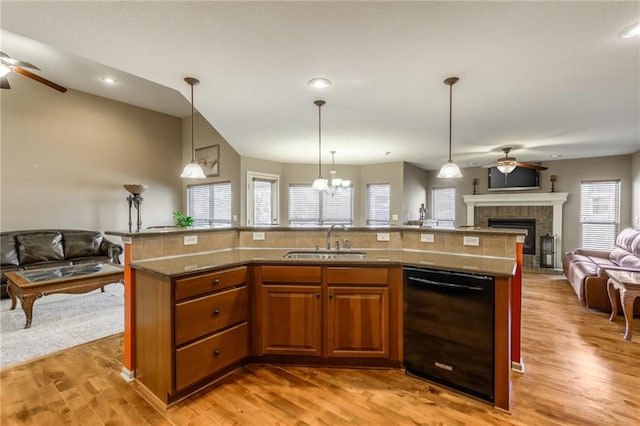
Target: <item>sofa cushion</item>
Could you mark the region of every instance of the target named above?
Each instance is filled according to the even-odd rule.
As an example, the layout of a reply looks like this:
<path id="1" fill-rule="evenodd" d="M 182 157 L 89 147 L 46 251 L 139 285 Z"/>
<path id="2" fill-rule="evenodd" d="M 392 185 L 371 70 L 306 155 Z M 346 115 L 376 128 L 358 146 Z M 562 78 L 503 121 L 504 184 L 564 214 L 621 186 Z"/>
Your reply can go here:
<path id="1" fill-rule="evenodd" d="M 98 262 L 106 263 L 111 262 L 111 258 L 107 256 L 92 256 L 88 257 L 74 258 L 72 261 L 74 265 L 88 264 L 93 263 L 100 263 Z"/>
<path id="2" fill-rule="evenodd" d="M 631 228 L 625 228 L 620 232 L 616 238 L 616 247 L 618 247 L 637 256 L 640 256 L 640 230 L 635 229 Z"/>
<path id="3" fill-rule="evenodd" d="M 640 258 L 632 253 L 623 249 L 619 247 L 615 247 L 611 252 L 610 259 L 618 266 L 625 268 L 636 269 L 640 269 Z"/>
<path id="4" fill-rule="evenodd" d="M 15 239 L 15 235 L 0 235 L 0 263 L 3 265 L 19 265 L 19 262 L 16 250 Z"/>
<path id="5" fill-rule="evenodd" d="M 24 265 L 39 262 L 47 261 L 64 260 L 64 254 L 61 232 L 38 232 L 36 233 L 16 235 L 16 243 L 20 265 Z"/>
<path id="6" fill-rule="evenodd" d="M 103 240 L 103 235 L 99 232 L 64 232 L 63 236 L 65 259 L 72 259 L 81 257 L 96 256 L 101 255 L 101 244 Z"/>

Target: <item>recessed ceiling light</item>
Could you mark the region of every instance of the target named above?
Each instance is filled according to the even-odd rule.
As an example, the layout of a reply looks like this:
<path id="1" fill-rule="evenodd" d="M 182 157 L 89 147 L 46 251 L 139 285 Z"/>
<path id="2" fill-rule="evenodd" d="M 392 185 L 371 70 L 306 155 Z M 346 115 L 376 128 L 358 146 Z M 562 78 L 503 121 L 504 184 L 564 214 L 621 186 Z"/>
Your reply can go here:
<path id="1" fill-rule="evenodd" d="M 626 38 L 639 37 L 640 35 L 640 22 L 631 25 L 620 32 L 619 36 L 622 38 Z"/>
<path id="2" fill-rule="evenodd" d="M 311 87 L 317 89 L 323 89 L 327 88 L 331 86 L 331 81 L 325 78 L 314 78 L 310 80 L 309 80 L 307 84 Z"/>
<path id="3" fill-rule="evenodd" d="M 110 84 L 116 84 L 117 82 L 118 81 L 114 79 L 109 77 L 105 77 L 102 79 L 105 83 Z"/>
<path id="4" fill-rule="evenodd" d="M 563 156 L 560 154 L 553 154 L 549 156 L 552 158 L 559 158 Z"/>

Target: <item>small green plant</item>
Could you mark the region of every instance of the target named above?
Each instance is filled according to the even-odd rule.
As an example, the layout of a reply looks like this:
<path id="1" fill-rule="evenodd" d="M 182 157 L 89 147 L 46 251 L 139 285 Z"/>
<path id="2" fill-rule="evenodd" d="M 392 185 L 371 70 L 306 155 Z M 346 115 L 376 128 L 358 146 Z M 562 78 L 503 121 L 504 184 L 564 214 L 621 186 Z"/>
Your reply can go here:
<path id="1" fill-rule="evenodd" d="M 182 212 L 178 211 L 173 211 L 173 216 L 176 222 L 176 226 L 181 227 L 188 227 L 193 225 L 193 218 L 190 216 L 184 215 Z"/>

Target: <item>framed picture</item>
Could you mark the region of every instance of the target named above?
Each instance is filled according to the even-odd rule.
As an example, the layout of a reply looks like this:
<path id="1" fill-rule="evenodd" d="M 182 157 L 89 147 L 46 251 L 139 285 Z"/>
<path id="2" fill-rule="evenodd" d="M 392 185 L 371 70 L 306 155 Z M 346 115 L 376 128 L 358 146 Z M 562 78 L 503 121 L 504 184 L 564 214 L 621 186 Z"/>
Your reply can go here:
<path id="1" fill-rule="evenodd" d="M 219 176 L 219 144 L 209 146 L 195 149 L 195 161 L 203 168 L 204 172 L 207 177 L 214 177 Z"/>

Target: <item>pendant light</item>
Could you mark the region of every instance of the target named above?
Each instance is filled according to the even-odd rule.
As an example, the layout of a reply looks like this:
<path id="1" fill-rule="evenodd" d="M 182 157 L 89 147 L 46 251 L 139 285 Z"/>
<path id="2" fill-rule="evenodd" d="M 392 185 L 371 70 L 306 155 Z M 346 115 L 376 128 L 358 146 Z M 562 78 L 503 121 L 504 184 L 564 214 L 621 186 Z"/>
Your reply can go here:
<path id="1" fill-rule="evenodd" d="M 318 177 L 313 181 L 312 187 L 314 190 L 323 191 L 328 188 L 328 180 L 322 177 L 321 166 L 321 107 L 327 103 L 323 100 L 317 100 L 313 102 L 318 108 L 318 158 Z"/>
<path id="2" fill-rule="evenodd" d="M 193 87 L 198 84 L 199 84 L 199 80 L 192 77 L 185 77 L 185 82 L 191 86 L 191 148 L 192 158 L 191 162 L 187 164 L 184 168 L 180 177 L 183 178 L 200 179 L 207 178 L 202 168 L 195 160 L 194 137 L 194 112 L 193 91 Z"/>
<path id="3" fill-rule="evenodd" d="M 439 178 L 458 178 L 462 177 L 459 167 L 453 162 L 451 158 L 452 122 L 452 85 L 459 81 L 459 78 L 455 77 L 451 77 L 444 80 L 444 83 L 450 87 L 450 107 L 449 114 L 450 118 L 449 127 L 449 158 L 447 162 L 442 167 L 439 172 L 437 176 Z"/>

